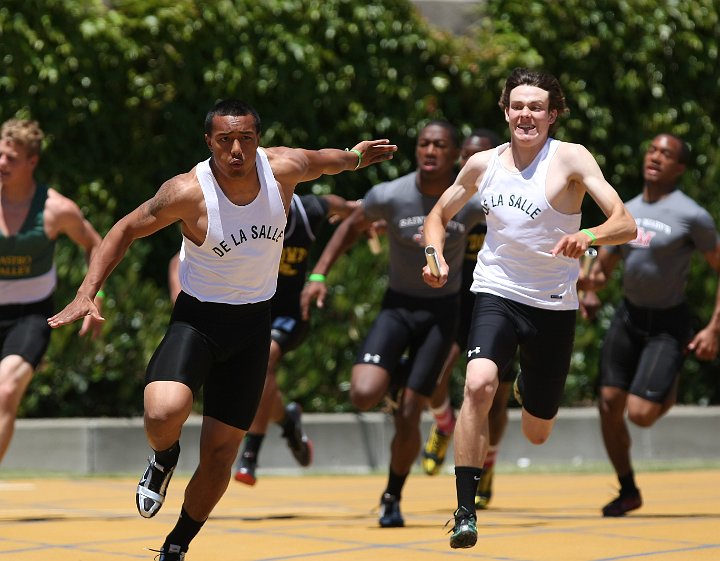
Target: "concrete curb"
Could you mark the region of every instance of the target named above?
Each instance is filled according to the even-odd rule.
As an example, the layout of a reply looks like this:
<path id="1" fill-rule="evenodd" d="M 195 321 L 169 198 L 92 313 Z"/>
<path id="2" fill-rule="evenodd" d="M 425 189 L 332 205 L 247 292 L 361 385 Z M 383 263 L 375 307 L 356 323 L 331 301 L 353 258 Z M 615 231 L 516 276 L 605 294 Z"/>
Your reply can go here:
<path id="1" fill-rule="evenodd" d="M 22 419 L 17 421 L 14 439 L 0 469 L 6 472 L 100 474 L 141 472 L 145 458 L 151 453 L 145 439 L 142 419 L 73 418 L 69 419 Z M 386 470 L 389 460 L 389 447 L 394 432 L 391 418 L 384 413 L 304 414 L 303 423 L 306 431 L 314 442 L 314 465 L 304 469 L 296 465 L 288 450 L 277 426 L 271 426 L 261 452 L 259 472 L 280 474 L 305 473 L 369 473 Z M 521 435 L 519 410 L 513 409 L 498 461 L 500 466 L 563 466 L 577 468 L 594 464 L 608 465 L 600 433 L 598 415 L 595 408 L 561 408 L 552 437 L 543 446 L 533 446 Z M 640 429 L 631 425 L 633 461 L 720 461 L 720 407 L 676 406 L 652 428 Z M 197 463 L 201 416 L 193 416 L 186 423 L 181 440 L 182 452 L 177 472 L 191 473 Z M 423 439 L 427 434 L 432 421 L 427 413 L 423 419 Z M 452 469 L 452 444 L 448 453 L 447 471 Z"/>

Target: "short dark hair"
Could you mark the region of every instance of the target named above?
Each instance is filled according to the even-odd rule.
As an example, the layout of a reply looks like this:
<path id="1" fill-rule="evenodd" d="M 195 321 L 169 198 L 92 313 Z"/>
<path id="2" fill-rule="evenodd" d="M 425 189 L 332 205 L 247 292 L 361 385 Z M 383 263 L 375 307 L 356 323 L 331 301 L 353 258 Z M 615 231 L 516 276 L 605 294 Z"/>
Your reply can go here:
<path id="1" fill-rule="evenodd" d="M 207 135 L 211 136 L 214 116 L 242 116 L 249 115 L 253 117 L 256 132 L 260 135 L 261 129 L 261 120 L 259 114 L 253 107 L 248 104 L 236 99 L 226 99 L 217 102 L 208 112 L 205 119 L 204 128 Z"/>
<path id="2" fill-rule="evenodd" d="M 421 131 L 431 126 L 439 126 L 443 128 L 449 133 L 450 139 L 453 143 L 455 147 L 460 148 L 460 136 L 458 131 L 456 127 L 447 120 L 435 119 L 428 122 L 422 127 Z"/>
<path id="3" fill-rule="evenodd" d="M 540 88 L 549 92 L 549 110 L 557 110 L 559 116 L 568 111 L 563 91 L 557 78 L 551 74 L 539 71 L 535 71 L 525 68 L 515 68 L 506 80 L 499 102 L 500 107 L 505 110 L 509 107 L 510 92 L 516 87 L 523 85 L 527 85 Z"/>
<path id="4" fill-rule="evenodd" d="M 680 164 L 687 165 L 690 163 L 690 157 L 691 151 L 689 146 L 683 139 L 676 135 L 671 133 L 660 133 L 655 136 L 667 136 L 674 139 L 678 142 L 680 146 L 680 150 L 678 156 L 678 161 Z"/>
<path id="5" fill-rule="evenodd" d="M 489 140 L 493 147 L 499 146 L 502 142 L 498 134 L 493 131 L 493 130 L 485 128 L 478 128 L 472 130 L 470 134 L 466 138 L 466 140 L 476 137 L 481 138 L 486 138 Z"/>

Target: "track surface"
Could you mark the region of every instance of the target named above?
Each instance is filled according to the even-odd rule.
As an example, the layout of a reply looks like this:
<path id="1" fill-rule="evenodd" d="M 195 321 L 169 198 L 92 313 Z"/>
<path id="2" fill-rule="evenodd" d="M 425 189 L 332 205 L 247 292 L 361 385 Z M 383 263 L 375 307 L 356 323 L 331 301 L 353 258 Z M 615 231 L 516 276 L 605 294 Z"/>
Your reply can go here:
<path id="1" fill-rule="evenodd" d="M 720 470 L 639 473 L 637 477 L 646 505 L 622 519 L 602 519 L 599 508 L 615 495 L 614 478 L 608 474 L 551 474 L 501 473 L 496 476 L 495 493 L 490 509 L 479 513 L 479 541 L 474 549 L 450 550 L 445 525 L 456 505 L 453 476 L 430 477 L 413 473 L 405 486 L 402 505 L 406 528 L 381 530 L 377 525 L 377 504 L 385 483 L 385 476 L 262 476 L 252 489 L 232 481 L 229 489 L 187 554 L 186 561 L 387 561 L 426 561 L 455 558 L 501 561 L 716 561 L 720 559 Z M 13 478 L 0 481 L 0 561 L 111 561 L 152 560 L 156 555 L 146 548 L 158 548 L 177 518 L 187 478 L 174 477 L 164 509 L 152 520 L 141 519 L 134 507 L 135 478 Z"/>

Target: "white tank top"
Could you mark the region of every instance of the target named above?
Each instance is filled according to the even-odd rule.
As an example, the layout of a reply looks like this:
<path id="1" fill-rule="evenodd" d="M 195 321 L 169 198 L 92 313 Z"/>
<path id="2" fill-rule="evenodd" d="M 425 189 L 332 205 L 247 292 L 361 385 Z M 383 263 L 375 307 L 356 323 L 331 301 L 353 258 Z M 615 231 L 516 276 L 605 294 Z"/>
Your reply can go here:
<path id="1" fill-rule="evenodd" d="M 510 146 L 506 143 L 497 148 L 479 185 L 478 191 L 486 211 L 488 229 L 484 244 L 479 253 L 473 277 L 472 291 L 494 294 L 524 304 L 545 309 L 566 310 L 578 308 L 576 284 L 579 273 L 579 260 L 561 256 L 553 257 L 550 252 L 562 236 L 579 231 L 581 214 L 563 214 L 552 208 L 547 200 L 545 190 L 548 167 L 561 142 L 549 138 L 530 166 L 520 172 L 506 170 L 499 161 L 500 154 Z"/>
<path id="2" fill-rule="evenodd" d="M 224 194 L 211 171 L 209 159 L 196 165 L 196 174 L 202 189 L 207 209 L 208 228 L 204 242 L 200 247 L 184 236 L 180 254 L 179 276 L 182 290 L 201 301 L 234 304 L 245 304 L 270 300 L 275 293 L 286 222 L 286 214 L 279 187 L 263 150 L 258 147 L 256 162 L 260 190 L 256 199 L 244 206 L 235 205 Z"/>

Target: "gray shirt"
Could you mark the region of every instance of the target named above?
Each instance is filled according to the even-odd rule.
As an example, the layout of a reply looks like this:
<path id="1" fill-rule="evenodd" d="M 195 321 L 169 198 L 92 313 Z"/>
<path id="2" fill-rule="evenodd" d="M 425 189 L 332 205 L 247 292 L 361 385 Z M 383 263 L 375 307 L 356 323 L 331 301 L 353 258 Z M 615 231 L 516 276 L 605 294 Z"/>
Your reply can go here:
<path id="1" fill-rule="evenodd" d="M 676 189 L 667 196 L 653 203 L 646 202 L 640 194 L 625 205 L 634 217 L 638 228 L 637 238 L 633 241 L 619 246 L 607 246 L 611 252 L 620 252 L 624 260 L 623 289 L 626 298 L 636 306 L 655 309 L 667 309 L 685 301 L 685 292 L 691 256 L 694 251 L 706 252 L 714 249 L 718 239 L 714 221 L 708 212 L 685 194 Z"/>
<path id="2" fill-rule="evenodd" d="M 384 219 L 387 223 L 387 234 L 389 241 L 389 287 L 394 291 L 414 297 L 430 298 L 460 293 L 462 279 L 462 263 L 468 234 L 473 227 L 483 222 L 485 216 L 479 197 L 475 196 L 451 219 L 446 228 L 446 238 L 443 254 L 449 267 L 449 281 L 440 289 L 430 287 L 423 281 L 421 271 L 426 262 L 424 253 L 425 241 L 423 233 L 425 218 L 440 197 L 424 196 L 417 187 L 417 171 L 394 180 L 376 185 L 366 194 L 363 203 L 366 216 L 371 220 Z"/>

